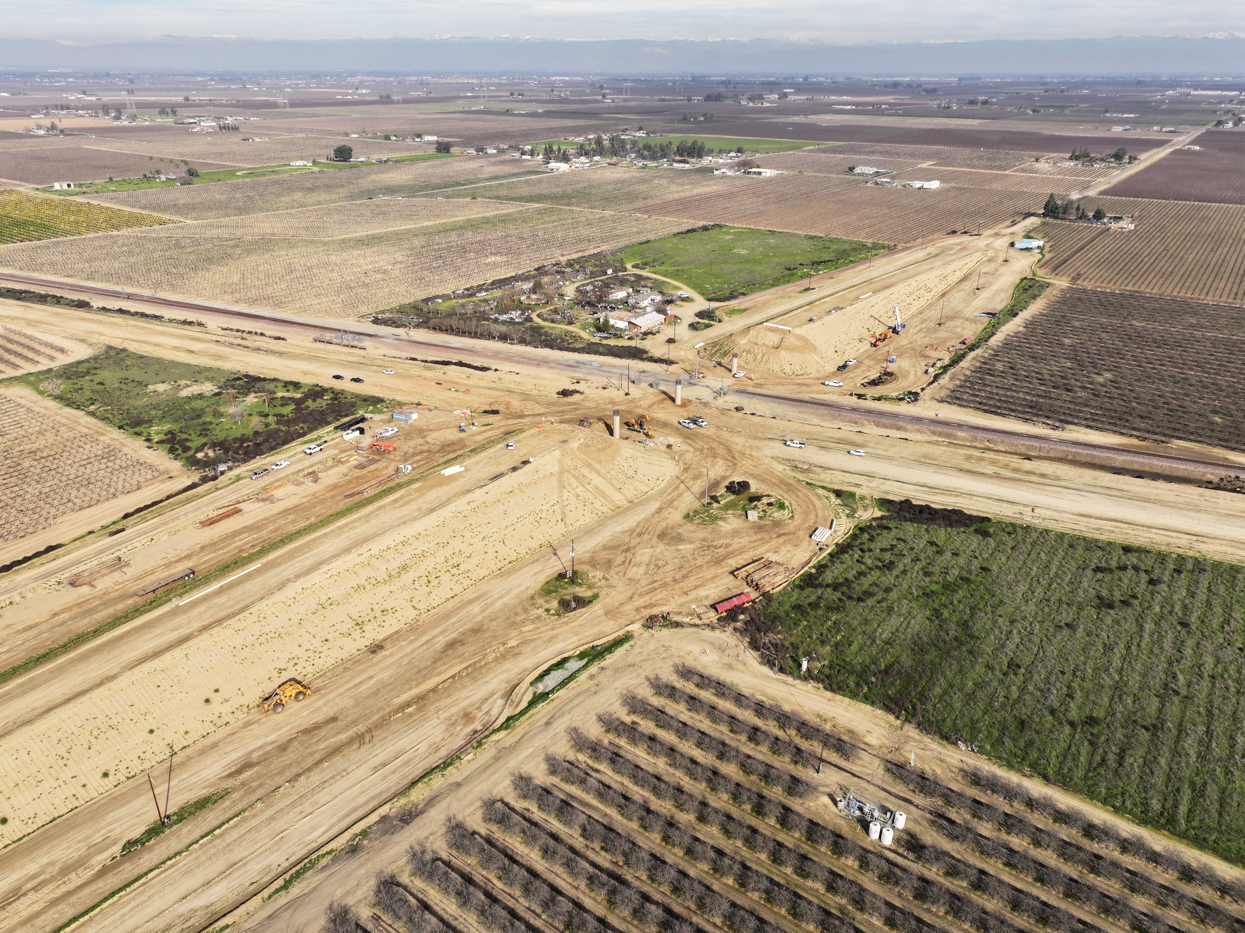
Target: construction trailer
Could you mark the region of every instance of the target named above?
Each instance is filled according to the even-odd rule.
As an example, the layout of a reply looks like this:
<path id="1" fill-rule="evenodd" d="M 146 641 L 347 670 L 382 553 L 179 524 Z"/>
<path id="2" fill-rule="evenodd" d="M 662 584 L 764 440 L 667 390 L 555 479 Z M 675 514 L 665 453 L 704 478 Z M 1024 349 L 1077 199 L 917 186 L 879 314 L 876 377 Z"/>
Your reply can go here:
<path id="1" fill-rule="evenodd" d="M 187 568 L 174 575 L 166 578 L 141 590 L 135 592 L 134 595 L 139 597 L 149 595 L 167 587 L 182 581 L 191 579 L 195 576 L 195 572 L 193 568 Z"/>
<path id="2" fill-rule="evenodd" d="M 411 423 L 418 419 L 418 413 L 413 411 L 411 412 L 392 412 L 391 419 L 405 423 Z"/>

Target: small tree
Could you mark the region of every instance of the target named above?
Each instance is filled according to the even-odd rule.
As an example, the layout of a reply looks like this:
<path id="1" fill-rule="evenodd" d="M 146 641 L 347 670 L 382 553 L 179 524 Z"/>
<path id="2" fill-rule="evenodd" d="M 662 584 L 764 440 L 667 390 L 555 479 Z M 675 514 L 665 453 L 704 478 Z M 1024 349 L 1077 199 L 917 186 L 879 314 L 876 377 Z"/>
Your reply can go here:
<path id="1" fill-rule="evenodd" d="M 188 166 L 186 171 L 187 177 L 194 178 L 199 177 L 200 173 L 198 169 L 193 166 Z"/>
<path id="2" fill-rule="evenodd" d="M 447 141 L 443 140 L 438 140 L 435 145 L 435 151 L 438 153 L 450 153 L 452 150 L 451 144 Z"/>
<path id="3" fill-rule="evenodd" d="M 344 162 L 349 162 L 353 156 L 353 149 L 350 145 L 342 144 L 334 148 L 332 152 L 332 157 L 333 161 Z"/>
<path id="4" fill-rule="evenodd" d="M 1097 221 L 1102 221 L 1106 219 L 1107 213 L 1103 207 L 1100 206 L 1094 210 L 1092 214 L 1093 219 Z"/>
<path id="5" fill-rule="evenodd" d="M 1127 156 L 1127 149 L 1121 145 L 1112 155 L 1111 158 L 1117 161 L 1123 162 Z"/>
<path id="6" fill-rule="evenodd" d="M 1056 218 L 1060 217 L 1062 213 L 1062 209 L 1056 194 L 1052 192 L 1049 195 L 1045 203 L 1043 214 L 1048 217 Z"/>

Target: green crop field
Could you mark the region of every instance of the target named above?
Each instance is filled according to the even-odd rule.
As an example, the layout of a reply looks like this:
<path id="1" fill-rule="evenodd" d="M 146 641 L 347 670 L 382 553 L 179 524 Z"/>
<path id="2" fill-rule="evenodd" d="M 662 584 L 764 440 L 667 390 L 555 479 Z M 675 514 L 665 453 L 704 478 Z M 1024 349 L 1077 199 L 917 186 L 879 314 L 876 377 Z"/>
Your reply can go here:
<path id="1" fill-rule="evenodd" d="M 723 301 L 791 282 L 810 275 L 831 271 L 886 251 L 891 247 L 884 244 L 740 227 L 715 226 L 670 236 L 624 249 L 620 255 L 623 261 L 683 283 L 710 300 Z"/>
<path id="2" fill-rule="evenodd" d="M 88 358 L 56 368 L 50 381 L 48 370 L 15 379 L 68 407 L 85 412 L 166 452 L 195 470 L 226 462 L 239 463 L 272 452 L 311 432 L 381 403 L 381 399 L 338 389 L 262 377 L 142 355 L 112 346 Z M 46 388 L 49 382 L 60 383 L 58 392 Z"/>
<path id="3" fill-rule="evenodd" d="M 798 675 L 800 658 L 810 657 L 810 675 L 830 690 L 879 706 L 937 736 L 978 744 L 981 753 L 1076 791 L 1236 862 L 1245 864 L 1245 737 L 1240 726 L 1245 708 L 1245 568 L 1002 522 L 952 527 L 883 520 L 865 524 L 799 582 L 768 598 L 756 627 L 779 625 L 791 641 L 786 669 Z"/>

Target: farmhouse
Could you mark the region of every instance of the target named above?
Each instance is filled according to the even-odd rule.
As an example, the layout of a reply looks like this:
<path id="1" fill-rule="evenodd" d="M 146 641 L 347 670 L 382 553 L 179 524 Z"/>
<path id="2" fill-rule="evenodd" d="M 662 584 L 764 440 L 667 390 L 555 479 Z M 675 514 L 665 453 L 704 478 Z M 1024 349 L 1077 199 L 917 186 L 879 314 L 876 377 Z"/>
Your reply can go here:
<path id="1" fill-rule="evenodd" d="M 742 174 L 751 176 L 766 177 L 771 177 L 784 173 L 778 170 L 766 168 L 750 168 L 743 170 Z"/>
<path id="2" fill-rule="evenodd" d="M 666 316 L 662 313 L 655 311 L 650 311 L 627 320 L 627 330 L 632 333 L 647 333 L 657 330 L 664 322 Z"/>

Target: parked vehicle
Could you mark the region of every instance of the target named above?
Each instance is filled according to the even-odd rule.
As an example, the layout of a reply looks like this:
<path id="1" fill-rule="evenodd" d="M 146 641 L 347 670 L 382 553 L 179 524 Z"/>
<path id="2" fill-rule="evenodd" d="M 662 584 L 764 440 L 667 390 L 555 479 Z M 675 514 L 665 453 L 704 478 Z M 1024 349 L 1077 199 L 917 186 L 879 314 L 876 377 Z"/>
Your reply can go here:
<path id="1" fill-rule="evenodd" d="M 282 469 L 290 465 L 290 460 L 280 460 L 273 464 L 272 470 L 277 470 Z"/>
<path id="2" fill-rule="evenodd" d="M 829 380 L 823 382 L 823 386 L 834 387 L 841 387 L 845 384 L 843 382 L 836 380 Z"/>
<path id="3" fill-rule="evenodd" d="M 399 432 L 399 428 L 395 426 L 388 426 L 377 430 L 374 435 L 378 438 L 382 438 L 392 436 Z"/>
<path id="4" fill-rule="evenodd" d="M 708 422 L 702 418 L 698 416 L 691 416 L 688 420 L 692 421 L 697 427 L 704 428 L 708 427 Z"/>
<path id="5" fill-rule="evenodd" d="M 866 456 L 866 451 L 859 449 L 850 449 L 848 452 L 850 455 L 862 457 Z"/>
<path id="6" fill-rule="evenodd" d="M 312 455 L 323 450 L 325 448 L 320 444 L 312 444 L 303 449 L 306 455 Z"/>
<path id="7" fill-rule="evenodd" d="M 351 377 L 349 381 L 353 383 L 360 384 L 364 382 L 363 378 L 355 376 L 357 377 Z"/>
<path id="8" fill-rule="evenodd" d="M 514 450 L 516 446 L 514 442 L 506 442 L 506 450 Z"/>
<path id="9" fill-rule="evenodd" d="M 270 474 L 271 470 L 263 468 L 253 472 L 250 477 L 251 480 L 256 480 Z"/>
<path id="10" fill-rule="evenodd" d="M 785 446 L 792 448 L 802 449 L 806 447 L 806 443 L 802 441 L 791 439 L 784 441 Z"/>
<path id="11" fill-rule="evenodd" d="M 381 372 L 386 375 L 392 375 L 396 372 L 392 369 L 385 369 Z"/>
<path id="12" fill-rule="evenodd" d="M 745 376 L 745 371 L 736 371 L 732 374 L 734 378 L 741 378 Z"/>
<path id="13" fill-rule="evenodd" d="M 691 420 L 687 419 L 682 419 L 677 423 L 681 426 L 687 429 L 695 429 L 696 425 Z"/>
<path id="14" fill-rule="evenodd" d="M 837 367 L 837 371 L 841 372 L 846 370 L 851 366 L 857 363 L 857 359 L 848 359 Z"/>
<path id="15" fill-rule="evenodd" d="M 340 374 L 335 374 L 332 376 L 332 380 L 343 381 L 345 377 Z"/>

